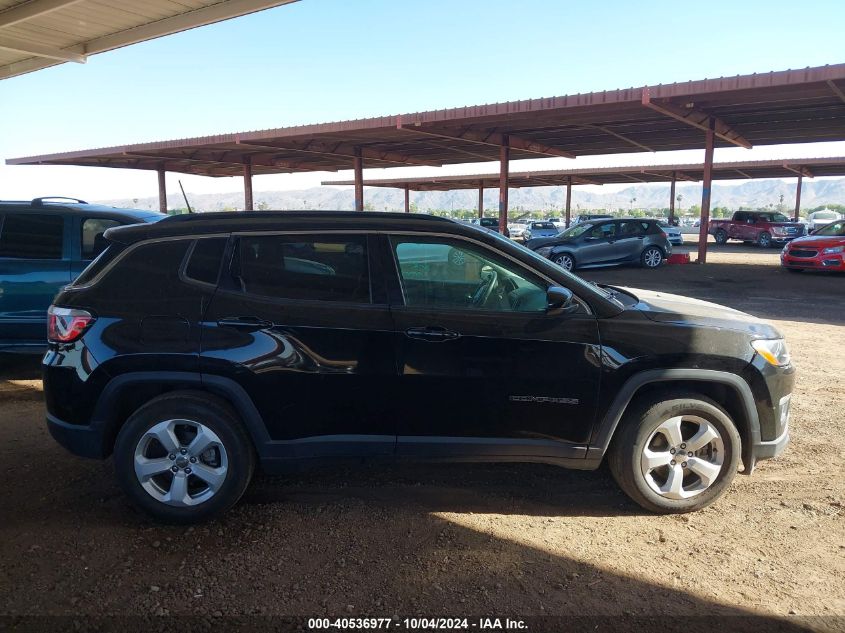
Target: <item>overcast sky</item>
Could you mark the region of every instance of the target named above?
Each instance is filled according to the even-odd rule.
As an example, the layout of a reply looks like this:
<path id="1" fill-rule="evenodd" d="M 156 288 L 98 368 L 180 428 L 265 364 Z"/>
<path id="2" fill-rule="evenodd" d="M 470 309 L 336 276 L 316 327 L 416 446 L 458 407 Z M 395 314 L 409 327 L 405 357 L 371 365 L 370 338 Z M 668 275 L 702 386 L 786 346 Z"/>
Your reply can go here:
<path id="1" fill-rule="evenodd" d="M 704 5 L 663 1 L 458 0 L 306 0 L 91 57 L 86 65 L 66 64 L 0 82 L 0 159 L 89 148 L 417 111 L 837 63 L 845 61 L 845 2 L 837 0 L 709 2 Z M 89 200 L 156 195 L 155 173 L 108 169 L 1 165 L 0 199 L 26 199 L 41 195 L 69 195 Z M 704 151 L 513 162 L 512 169 L 700 161 Z M 747 160 L 777 157 L 845 155 L 845 142 L 819 145 L 716 150 L 716 160 Z M 321 179 L 349 176 L 343 172 L 255 177 L 255 190 L 296 189 L 318 185 Z M 190 193 L 240 190 L 241 180 L 169 174 L 168 190 L 176 190 L 179 177 Z M 448 173 L 495 172 L 495 164 L 448 167 Z M 370 170 L 364 176 L 402 175 L 399 171 Z M 426 175 L 432 168 L 409 168 L 411 174 Z"/>

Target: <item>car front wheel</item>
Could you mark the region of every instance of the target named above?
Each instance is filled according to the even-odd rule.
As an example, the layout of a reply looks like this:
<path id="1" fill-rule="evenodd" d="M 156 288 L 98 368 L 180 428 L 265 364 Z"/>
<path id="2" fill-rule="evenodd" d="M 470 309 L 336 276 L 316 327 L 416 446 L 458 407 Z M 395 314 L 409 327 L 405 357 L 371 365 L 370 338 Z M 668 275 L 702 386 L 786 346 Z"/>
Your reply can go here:
<path id="1" fill-rule="evenodd" d="M 701 395 L 690 393 L 677 395 L 666 399 L 654 398 L 640 402 L 627 412 L 614 437 L 609 453 L 609 465 L 614 478 L 627 495 L 645 509 L 659 513 L 684 513 L 704 508 L 720 496 L 730 484 L 737 470 L 741 449 L 741 440 L 736 427 L 726 412 L 714 402 Z"/>
<path id="2" fill-rule="evenodd" d="M 772 243 L 772 238 L 770 233 L 764 231 L 759 234 L 757 242 L 761 248 L 767 248 L 771 247 Z"/>
<path id="3" fill-rule="evenodd" d="M 644 267 L 649 268 L 658 268 L 663 262 L 663 253 L 660 248 L 653 246 L 645 249 L 641 256 L 641 262 Z"/>
<path id="4" fill-rule="evenodd" d="M 570 271 L 575 269 L 575 263 L 574 258 L 570 255 L 566 253 L 555 255 L 552 257 L 552 261 L 566 270 Z"/>
<path id="5" fill-rule="evenodd" d="M 121 485 L 134 504 L 154 518 L 165 522 L 186 524 L 208 520 L 223 513 L 237 502 L 249 484 L 255 465 L 253 446 L 240 419 L 227 403 L 211 395 L 197 392 L 173 392 L 153 399 L 135 412 L 120 430 L 114 448 L 115 471 Z"/>

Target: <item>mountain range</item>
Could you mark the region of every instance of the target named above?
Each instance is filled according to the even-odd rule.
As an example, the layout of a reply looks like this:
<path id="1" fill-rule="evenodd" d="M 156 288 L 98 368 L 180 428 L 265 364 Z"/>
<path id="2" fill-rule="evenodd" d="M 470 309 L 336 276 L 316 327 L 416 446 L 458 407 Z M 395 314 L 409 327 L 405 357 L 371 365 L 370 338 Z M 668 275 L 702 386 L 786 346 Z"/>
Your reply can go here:
<path id="1" fill-rule="evenodd" d="M 714 185 L 712 191 L 712 205 L 735 209 L 741 206 L 754 208 L 771 206 L 777 209 L 783 195 L 782 208 L 790 210 L 794 207 L 795 183 L 776 179 L 766 180 L 753 180 L 736 185 Z M 576 186 L 572 193 L 572 210 L 605 209 L 656 209 L 668 207 L 669 185 L 642 184 L 607 193 L 585 190 Z M 353 208 L 354 195 L 351 188 L 324 186 L 301 190 L 257 191 L 253 195 L 256 208 L 284 210 L 299 209 L 322 209 L 349 210 Z M 565 204 L 565 187 L 552 187 L 513 188 L 509 193 L 509 205 L 512 210 L 538 210 L 549 211 L 562 209 Z M 477 206 L 477 190 L 411 192 L 411 202 L 418 211 L 472 209 Z M 845 178 L 804 181 L 802 193 L 802 208 L 810 208 L 828 204 L 845 204 Z M 243 192 L 236 191 L 229 193 L 203 194 L 187 194 L 191 205 L 197 211 L 239 210 L 243 208 Z M 367 187 L 364 196 L 367 209 L 379 211 L 403 211 L 404 192 L 398 189 Z M 682 195 L 681 210 L 701 203 L 701 184 L 677 184 L 676 193 Z M 113 206 L 158 209 L 158 200 L 154 197 L 103 200 L 99 202 Z M 484 196 L 485 208 L 493 211 L 498 205 L 497 189 L 487 189 Z M 171 193 L 168 197 L 168 208 L 174 209 L 186 207 L 181 194 Z"/>

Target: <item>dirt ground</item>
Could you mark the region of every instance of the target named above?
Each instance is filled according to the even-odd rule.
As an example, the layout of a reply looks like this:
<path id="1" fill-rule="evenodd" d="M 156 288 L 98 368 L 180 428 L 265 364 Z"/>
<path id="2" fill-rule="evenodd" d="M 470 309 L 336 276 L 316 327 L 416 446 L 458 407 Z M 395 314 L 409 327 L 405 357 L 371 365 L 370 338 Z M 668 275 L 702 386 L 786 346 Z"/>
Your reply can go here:
<path id="1" fill-rule="evenodd" d="M 111 464 L 71 457 L 50 438 L 43 423 L 43 397 L 36 363 L 9 362 L 0 380 L 0 470 L 4 478 L 0 509 L 0 615 L 198 615 L 214 617 L 260 615 L 311 616 L 630 616 L 656 618 L 663 624 L 686 622 L 685 616 L 757 615 L 764 630 L 843 630 L 845 623 L 845 449 L 841 407 L 845 406 L 845 358 L 840 347 L 845 331 L 845 276 L 792 274 L 777 267 L 777 252 L 731 245 L 714 249 L 708 265 L 668 266 L 654 272 L 631 268 L 584 272 L 589 280 L 688 294 L 751 312 L 772 321 L 787 337 L 799 374 L 793 405 L 792 444 L 780 459 L 761 463 L 752 477 L 738 476 L 729 492 L 710 509 L 684 516 L 653 516 L 642 511 L 619 492 L 606 470 L 578 472 L 537 465 L 415 465 L 325 469 L 282 478 L 258 477 L 240 504 L 220 521 L 194 528 L 157 526 L 133 510 L 116 485 Z"/>

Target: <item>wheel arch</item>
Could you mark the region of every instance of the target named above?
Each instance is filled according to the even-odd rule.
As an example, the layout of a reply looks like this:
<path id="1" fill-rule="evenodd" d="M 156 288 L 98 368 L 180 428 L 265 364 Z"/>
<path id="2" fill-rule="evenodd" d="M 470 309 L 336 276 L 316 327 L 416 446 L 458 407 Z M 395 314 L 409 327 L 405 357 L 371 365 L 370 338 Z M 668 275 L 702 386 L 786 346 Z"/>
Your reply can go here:
<path id="1" fill-rule="evenodd" d="M 91 426 L 103 428 L 103 457 L 112 453 L 117 435 L 123 425 L 133 412 L 151 400 L 166 393 L 185 390 L 194 393 L 207 393 L 224 400 L 235 410 L 243 421 L 257 451 L 270 439 L 263 421 L 251 399 L 241 386 L 231 379 L 218 376 L 189 372 L 132 372 L 120 375 L 109 381 L 99 398 L 92 417 Z"/>
<path id="2" fill-rule="evenodd" d="M 761 439 L 759 419 L 752 391 L 749 385 L 739 375 L 715 370 L 691 369 L 666 369 L 643 371 L 629 378 L 618 392 L 603 419 L 599 421 L 587 454 L 588 459 L 599 460 L 603 458 L 627 410 L 640 399 L 660 393 L 671 394 L 672 390 L 696 391 L 712 399 L 725 409 L 736 425 L 742 441 L 742 459 L 744 466 L 744 474 L 751 474 L 755 464 L 753 448 Z"/>

